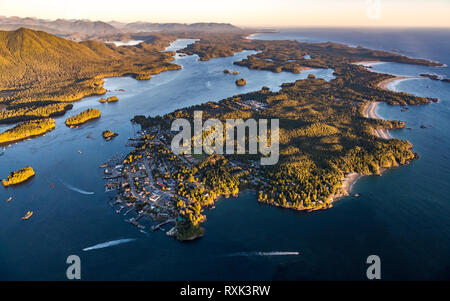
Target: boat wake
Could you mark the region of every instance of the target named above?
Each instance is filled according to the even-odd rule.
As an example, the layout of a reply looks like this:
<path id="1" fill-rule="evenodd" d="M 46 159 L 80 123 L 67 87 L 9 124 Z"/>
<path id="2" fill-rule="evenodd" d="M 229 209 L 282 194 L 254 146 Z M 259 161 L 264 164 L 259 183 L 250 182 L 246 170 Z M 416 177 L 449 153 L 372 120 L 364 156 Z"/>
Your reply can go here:
<path id="1" fill-rule="evenodd" d="M 285 251 L 273 251 L 271 252 L 241 252 L 229 254 L 228 256 L 289 256 L 300 255 L 300 253 L 298 252 L 291 251 L 287 252 Z"/>
<path id="2" fill-rule="evenodd" d="M 60 182 L 62 183 L 69 189 L 73 191 L 77 192 L 81 194 L 88 195 L 93 195 L 94 193 L 95 192 L 91 192 L 80 189 L 73 186 L 62 181 Z"/>
<path id="3" fill-rule="evenodd" d="M 89 247 L 83 249 L 83 251 L 87 251 L 105 248 L 121 244 L 127 243 L 133 241 L 137 240 L 133 238 L 129 238 L 127 239 L 122 239 L 111 241 L 106 242 L 102 243 Z"/>

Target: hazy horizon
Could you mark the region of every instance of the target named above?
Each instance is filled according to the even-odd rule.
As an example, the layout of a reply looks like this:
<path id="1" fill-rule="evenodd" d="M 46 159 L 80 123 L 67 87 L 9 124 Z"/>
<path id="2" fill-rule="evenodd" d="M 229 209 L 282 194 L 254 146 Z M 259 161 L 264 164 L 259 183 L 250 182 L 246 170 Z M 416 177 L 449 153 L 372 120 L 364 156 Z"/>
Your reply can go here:
<path id="1" fill-rule="evenodd" d="M 342 1 L 320 0 L 314 1 L 285 0 L 271 1 L 266 0 L 254 1 L 242 1 L 232 0 L 222 3 L 213 3 L 203 0 L 189 1 L 173 0 L 169 5 L 159 2 L 144 2 L 133 0 L 125 2 L 115 0 L 107 1 L 63 1 L 47 0 L 37 1 L 15 0 L 3 0 L 0 4 L 0 15 L 8 17 L 30 17 L 53 20 L 60 19 L 84 19 L 107 22 L 115 21 L 127 23 L 139 21 L 143 22 L 166 23 L 189 23 L 206 22 L 229 23 L 241 27 L 291 28 L 306 27 L 383 27 L 403 28 L 414 27 L 426 27 L 445 28 L 450 27 L 450 2 L 445 0 L 417 1 L 394 0 L 390 1 L 374 0 L 348 0 Z"/>

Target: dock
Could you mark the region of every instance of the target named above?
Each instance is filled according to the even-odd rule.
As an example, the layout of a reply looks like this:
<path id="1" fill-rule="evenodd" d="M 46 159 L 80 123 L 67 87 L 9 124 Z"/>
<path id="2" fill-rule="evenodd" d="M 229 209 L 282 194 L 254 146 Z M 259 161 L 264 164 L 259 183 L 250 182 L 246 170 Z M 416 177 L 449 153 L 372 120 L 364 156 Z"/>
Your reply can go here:
<path id="1" fill-rule="evenodd" d="M 137 222 L 137 219 L 133 218 L 130 219 L 125 221 L 132 223 L 131 224 L 142 230 L 145 229 L 145 226 L 142 225 Z"/>
<path id="2" fill-rule="evenodd" d="M 171 223 L 175 223 L 175 219 L 169 219 L 157 225 L 151 227 L 152 231 L 156 231 L 161 229 L 161 227 L 167 224 Z"/>

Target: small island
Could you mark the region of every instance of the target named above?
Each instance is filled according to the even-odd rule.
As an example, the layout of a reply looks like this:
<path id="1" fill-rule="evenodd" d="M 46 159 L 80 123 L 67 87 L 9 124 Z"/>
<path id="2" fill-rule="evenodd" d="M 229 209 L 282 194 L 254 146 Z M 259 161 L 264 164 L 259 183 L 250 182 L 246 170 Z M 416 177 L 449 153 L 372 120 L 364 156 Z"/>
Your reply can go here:
<path id="1" fill-rule="evenodd" d="M 104 139 L 108 141 L 112 139 L 117 136 L 118 136 L 118 134 L 114 132 L 107 130 L 106 130 L 102 132 L 102 135 Z"/>
<path id="2" fill-rule="evenodd" d="M 100 98 L 99 101 L 101 103 L 105 103 L 108 101 L 104 98 Z"/>
<path id="3" fill-rule="evenodd" d="M 450 82 L 450 78 L 444 78 L 438 75 L 434 74 L 429 74 L 424 73 L 420 74 L 421 77 L 425 77 L 430 79 L 433 80 L 445 82 Z"/>
<path id="4" fill-rule="evenodd" d="M 110 96 L 112 97 L 108 97 L 107 100 L 108 103 L 117 102 L 118 102 L 119 98 L 116 96 Z"/>
<path id="5" fill-rule="evenodd" d="M 32 167 L 28 166 L 26 167 L 25 167 L 20 170 L 11 172 L 7 178 L 2 181 L 4 187 L 7 187 L 12 185 L 16 185 L 22 183 L 26 181 L 35 175 L 35 173 Z"/>
<path id="6" fill-rule="evenodd" d="M 135 79 L 140 80 L 149 80 L 151 79 L 151 75 L 150 74 L 140 73 L 141 74 L 136 74 L 134 77 Z"/>
<path id="7" fill-rule="evenodd" d="M 0 145 L 13 143 L 14 142 L 21 141 L 30 138 L 42 135 L 55 128 L 55 120 L 50 118 L 48 119 L 42 119 L 24 122 L 23 122 L 4 132 L 0 134 Z"/>
<path id="8" fill-rule="evenodd" d="M 71 127 L 78 126 L 87 122 L 91 120 L 96 119 L 101 117 L 101 113 L 100 110 L 96 109 L 88 109 L 76 115 L 70 117 L 66 119 L 65 124 L 69 127 Z"/>
<path id="9" fill-rule="evenodd" d="M 224 72 L 224 74 L 237 75 L 240 73 L 236 71 L 231 72 L 229 69 L 225 69 L 223 72 Z"/>
<path id="10" fill-rule="evenodd" d="M 236 80 L 236 85 L 238 86 L 242 86 L 246 85 L 246 80 L 243 78 Z"/>
<path id="11" fill-rule="evenodd" d="M 421 73 L 420 76 L 422 77 L 426 77 L 433 80 L 440 80 L 440 77 L 439 76 L 435 74 L 431 74 Z"/>

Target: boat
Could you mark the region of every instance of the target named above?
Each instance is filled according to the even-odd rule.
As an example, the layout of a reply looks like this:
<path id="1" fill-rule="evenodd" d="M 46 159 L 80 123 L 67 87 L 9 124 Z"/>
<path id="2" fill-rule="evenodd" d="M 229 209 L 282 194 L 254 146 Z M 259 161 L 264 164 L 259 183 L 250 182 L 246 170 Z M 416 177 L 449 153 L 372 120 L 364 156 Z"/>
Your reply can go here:
<path id="1" fill-rule="evenodd" d="M 55 187 L 54 183 L 50 182 L 49 184 L 50 188 L 53 188 L 51 189 L 55 188 Z"/>
<path id="2" fill-rule="evenodd" d="M 10 197 L 5 201 L 9 202 L 12 201 L 12 197 Z"/>
<path id="3" fill-rule="evenodd" d="M 0 156 L 3 156 L 4 154 L 4 152 L 0 152 Z"/>
<path id="4" fill-rule="evenodd" d="M 78 152 L 79 154 L 83 154 L 82 153 L 79 149 Z"/>
<path id="5" fill-rule="evenodd" d="M 104 168 L 108 167 L 108 164 L 106 163 L 103 164 L 98 167 L 100 168 Z"/>
<path id="6" fill-rule="evenodd" d="M 33 215 L 33 211 L 28 211 L 26 215 L 23 217 L 22 216 L 22 220 L 27 220 Z"/>

